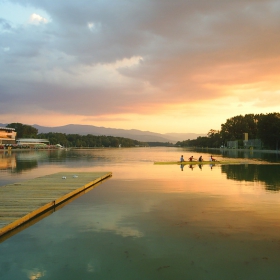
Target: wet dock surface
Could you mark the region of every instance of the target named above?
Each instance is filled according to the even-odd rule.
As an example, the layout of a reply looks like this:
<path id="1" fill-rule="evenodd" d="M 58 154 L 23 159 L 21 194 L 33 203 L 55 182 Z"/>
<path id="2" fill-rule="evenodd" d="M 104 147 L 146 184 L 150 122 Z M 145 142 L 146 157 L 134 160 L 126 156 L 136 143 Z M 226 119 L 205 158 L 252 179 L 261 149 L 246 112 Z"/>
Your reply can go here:
<path id="1" fill-rule="evenodd" d="M 84 191 L 105 179 L 113 175 L 111 172 L 61 172 L 13 184 L 6 185 L 0 187 L 0 237 L 32 219 L 48 210 L 53 208 L 66 201 L 78 194 Z"/>

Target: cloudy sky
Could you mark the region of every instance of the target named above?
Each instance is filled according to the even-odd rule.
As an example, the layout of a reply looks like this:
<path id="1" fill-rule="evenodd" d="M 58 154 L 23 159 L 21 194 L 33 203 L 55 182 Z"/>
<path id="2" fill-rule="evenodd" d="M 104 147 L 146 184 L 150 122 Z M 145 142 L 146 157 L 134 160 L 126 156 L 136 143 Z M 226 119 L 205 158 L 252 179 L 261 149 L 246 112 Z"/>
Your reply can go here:
<path id="1" fill-rule="evenodd" d="M 32 125 L 57 126 L 72 123 L 118 128 L 147 130 L 155 132 L 185 132 L 206 133 L 211 129 L 220 129 L 220 125 L 228 119 L 239 114 L 280 112 L 280 0 L 116 0 L 0 0 L 0 123 L 19 122 Z"/>

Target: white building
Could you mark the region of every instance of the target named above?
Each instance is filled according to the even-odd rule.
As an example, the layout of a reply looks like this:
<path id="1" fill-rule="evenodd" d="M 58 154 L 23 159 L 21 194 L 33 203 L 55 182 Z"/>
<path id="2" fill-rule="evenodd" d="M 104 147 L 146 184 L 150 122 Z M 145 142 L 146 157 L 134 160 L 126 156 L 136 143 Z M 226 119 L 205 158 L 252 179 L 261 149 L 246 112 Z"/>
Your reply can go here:
<path id="1" fill-rule="evenodd" d="M 16 133 L 14 128 L 0 127 L 0 144 L 16 144 L 16 139 L 15 141 L 16 135 L 18 133 Z"/>
<path id="2" fill-rule="evenodd" d="M 41 139 L 25 138 L 20 138 L 16 140 L 17 145 L 21 146 L 25 146 L 34 147 L 39 145 L 40 146 L 49 145 L 49 140 L 47 139 Z"/>

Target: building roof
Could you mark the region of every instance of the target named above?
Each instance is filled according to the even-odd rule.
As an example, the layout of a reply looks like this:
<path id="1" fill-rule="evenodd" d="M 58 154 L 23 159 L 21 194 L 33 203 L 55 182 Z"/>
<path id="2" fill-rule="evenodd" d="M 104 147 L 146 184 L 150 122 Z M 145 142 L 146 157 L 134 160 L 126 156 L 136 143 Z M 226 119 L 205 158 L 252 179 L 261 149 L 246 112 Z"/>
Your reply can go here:
<path id="1" fill-rule="evenodd" d="M 17 142 L 28 143 L 49 143 L 49 140 L 47 139 L 42 139 L 26 138 L 20 138 L 16 140 Z"/>
<path id="2" fill-rule="evenodd" d="M 14 131 L 16 130 L 13 128 L 4 127 L 0 127 L 0 130 L 7 130 L 5 131 L 9 130 Z"/>

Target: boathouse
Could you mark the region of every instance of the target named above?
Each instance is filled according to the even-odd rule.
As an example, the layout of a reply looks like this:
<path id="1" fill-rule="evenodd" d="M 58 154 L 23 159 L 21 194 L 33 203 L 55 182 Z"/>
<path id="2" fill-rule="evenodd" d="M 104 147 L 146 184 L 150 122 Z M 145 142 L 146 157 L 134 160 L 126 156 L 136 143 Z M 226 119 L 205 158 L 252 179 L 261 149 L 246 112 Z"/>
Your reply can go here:
<path id="1" fill-rule="evenodd" d="M 50 144 L 50 143 L 48 139 L 41 139 L 25 138 L 20 138 L 16 140 L 17 145 L 22 146 L 36 147 L 37 146 L 45 146 Z"/>
<path id="2" fill-rule="evenodd" d="M 11 144 L 16 144 L 16 133 L 14 128 L 0 127 L 0 145 Z"/>

